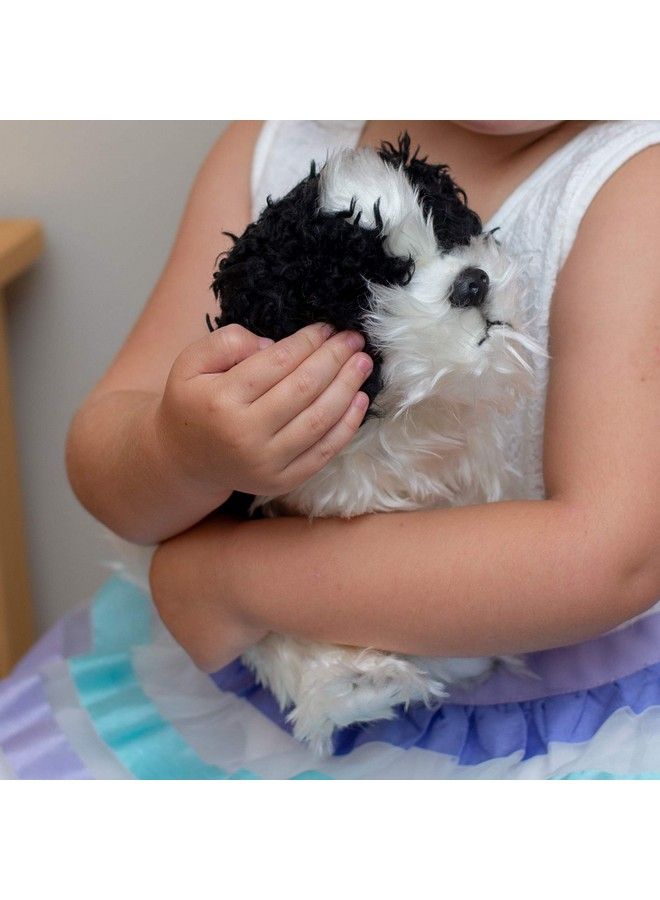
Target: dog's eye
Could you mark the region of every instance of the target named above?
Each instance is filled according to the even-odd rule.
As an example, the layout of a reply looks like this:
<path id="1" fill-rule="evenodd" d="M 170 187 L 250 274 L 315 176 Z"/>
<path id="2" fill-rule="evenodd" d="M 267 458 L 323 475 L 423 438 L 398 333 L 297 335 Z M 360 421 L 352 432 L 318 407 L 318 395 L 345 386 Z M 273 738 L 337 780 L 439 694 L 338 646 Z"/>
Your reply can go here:
<path id="1" fill-rule="evenodd" d="M 489 286 L 489 277 L 484 270 L 474 267 L 469 267 L 462 271 L 454 282 L 449 299 L 452 305 L 459 308 L 476 307 L 481 306 L 486 298 Z"/>

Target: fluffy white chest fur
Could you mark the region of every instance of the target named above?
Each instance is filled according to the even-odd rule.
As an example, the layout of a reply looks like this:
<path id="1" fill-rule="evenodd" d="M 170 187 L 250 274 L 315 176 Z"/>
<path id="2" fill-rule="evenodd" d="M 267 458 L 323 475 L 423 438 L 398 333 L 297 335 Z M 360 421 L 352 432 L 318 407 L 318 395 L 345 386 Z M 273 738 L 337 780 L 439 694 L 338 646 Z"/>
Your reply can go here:
<path id="1" fill-rule="evenodd" d="M 543 350 L 530 339 L 521 320 L 521 290 L 515 267 L 491 234 L 477 235 L 465 246 L 441 251 L 435 237 L 431 214 L 423 210 L 417 192 L 402 169 L 388 165 L 371 149 L 338 153 L 327 162 L 320 175 L 320 209 L 331 212 L 349 208 L 353 199 L 360 226 L 374 228 L 377 200 L 388 253 L 411 256 L 415 264 L 412 280 L 402 286 L 370 285 L 370 308 L 364 327 L 382 357 L 382 389 L 374 402 L 373 416 L 365 422 L 351 443 L 310 480 L 284 497 L 259 497 L 254 502 L 270 515 L 295 514 L 350 517 L 366 513 L 478 504 L 515 496 L 515 474 L 508 467 L 496 412 L 508 408 L 533 387 L 532 357 Z M 429 659 L 358 648 L 332 646 L 271 634 L 242 657 L 288 712 L 296 736 L 321 754 L 331 751 L 333 730 L 348 724 L 392 717 L 398 704 L 442 702 L 448 686 L 486 677 L 498 660 L 492 658 Z M 521 665 L 515 657 L 502 659 L 509 666 Z"/>

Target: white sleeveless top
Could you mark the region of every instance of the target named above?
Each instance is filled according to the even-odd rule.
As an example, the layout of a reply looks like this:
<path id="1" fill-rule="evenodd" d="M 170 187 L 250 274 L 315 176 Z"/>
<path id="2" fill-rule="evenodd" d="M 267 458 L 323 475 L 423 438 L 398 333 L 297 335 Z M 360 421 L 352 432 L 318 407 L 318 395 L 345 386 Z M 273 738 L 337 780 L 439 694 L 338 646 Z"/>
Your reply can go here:
<path id="1" fill-rule="evenodd" d="M 533 323 L 532 334 L 547 349 L 549 309 L 558 275 L 570 251 L 583 216 L 599 189 L 622 164 L 646 147 L 660 142 L 660 121 L 621 121 L 593 125 L 584 130 L 544 161 L 508 198 L 484 228 L 499 227 L 502 239 L 509 251 L 522 261 L 529 275 L 530 286 L 526 303 Z M 309 172 L 311 160 L 321 166 L 332 150 L 357 145 L 365 122 L 358 121 L 272 121 L 264 124 L 255 148 L 252 171 L 252 212 L 255 219 L 265 205 L 267 196 L 281 197 Z M 521 473 L 523 498 L 540 499 L 544 496 L 542 462 L 543 423 L 548 371 L 547 361 L 538 372 L 538 393 L 507 419 L 509 462 Z M 436 160 L 451 165 L 452 160 Z"/>

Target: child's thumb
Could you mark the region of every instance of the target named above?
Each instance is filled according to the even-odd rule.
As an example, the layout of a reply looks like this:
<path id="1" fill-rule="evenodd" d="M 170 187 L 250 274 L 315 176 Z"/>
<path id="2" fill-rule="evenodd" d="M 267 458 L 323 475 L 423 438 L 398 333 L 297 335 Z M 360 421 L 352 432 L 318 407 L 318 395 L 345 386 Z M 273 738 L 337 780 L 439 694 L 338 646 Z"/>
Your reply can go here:
<path id="1" fill-rule="evenodd" d="M 185 367 L 189 376 L 193 374 L 203 374 L 220 373 L 228 370 L 238 363 L 273 343 L 271 339 L 260 337 L 242 326 L 235 324 L 230 324 L 214 331 L 188 348 L 189 356 L 186 360 Z"/>

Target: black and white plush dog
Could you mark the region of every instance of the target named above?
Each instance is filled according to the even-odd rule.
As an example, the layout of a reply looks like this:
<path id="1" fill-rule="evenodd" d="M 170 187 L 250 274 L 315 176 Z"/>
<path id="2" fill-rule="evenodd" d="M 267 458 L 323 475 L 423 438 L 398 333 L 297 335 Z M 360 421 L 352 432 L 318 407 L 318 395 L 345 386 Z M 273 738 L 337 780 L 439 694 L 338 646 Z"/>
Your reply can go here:
<path id="1" fill-rule="evenodd" d="M 339 151 L 277 202 L 271 201 L 220 261 L 212 285 L 222 307 L 217 327 L 236 322 L 258 334 L 278 340 L 313 322 L 325 321 L 339 329 L 360 330 L 376 365 L 364 388 L 371 400 L 370 411 L 353 441 L 311 479 L 283 497 L 256 497 L 251 506 L 271 515 L 292 514 L 351 517 L 369 512 L 454 506 L 496 501 L 510 495 L 512 474 L 505 461 L 503 436 L 495 412 L 508 408 L 533 385 L 532 357 L 543 350 L 526 334 L 521 320 L 521 290 L 516 269 L 492 233 L 486 233 L 444 165 L 432 165 L 411 152 L 407 133 L 395 146 Z M 393 716 L 398 704 L 440 702 L 449 685 L 486 677 L 495 659 L 421 659 L 376 650 L 327 645 L 271 634 L 242 657 L 290 714 L 295 735 L 321 753 L 330 751 L 334 728 Z"/>

